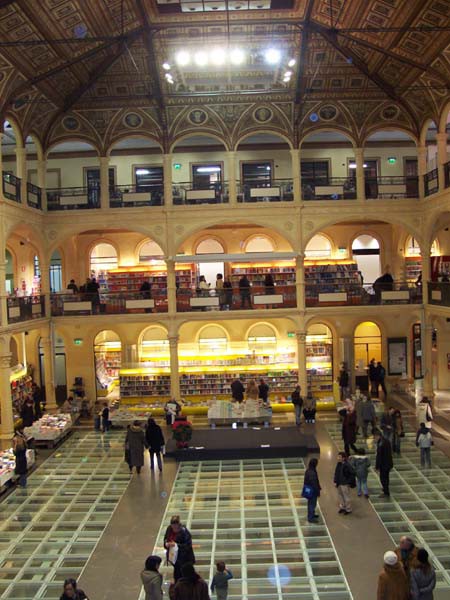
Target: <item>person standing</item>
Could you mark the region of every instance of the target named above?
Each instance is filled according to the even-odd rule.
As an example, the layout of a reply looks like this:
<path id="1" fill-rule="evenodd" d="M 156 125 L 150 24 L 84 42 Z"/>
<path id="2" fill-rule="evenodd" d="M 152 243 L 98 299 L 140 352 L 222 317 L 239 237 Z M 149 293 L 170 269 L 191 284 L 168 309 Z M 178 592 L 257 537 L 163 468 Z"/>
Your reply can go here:
<path id="1" fill-rule="evenodd" d="M 269 389 L 269 387 L 263 378 L 261 378 L 260 381 L 258 388 L 259 396 L 258 394 L 259 399 L 261 399 L 264 404 L 267 405 L 268 401 Z"/>
<path id="2" fill-rule="evenodd" d="M 102 423 L 102 432 L 105 433 L 109 431 L 109 414 L 110 412 L 109 407 L 107 402 L 104 402 L 102 411 L 101 415 Z"/>
<path id="3" fill-rule="evenodd" d="M 33 399 L 29 396 L 27 396 L 23 405 L 21 411 L 22 424 L 24 428 L 32 426 L 34 421 L 34 406 Z"/>
<path id="4" fill-rule="evenodd" d="M 372 358 L 368 366 L 368 374 L 370 385 L 370 396 L 378 398 L 378 387 L 376 381 L 377 374 L 376 369 L 376 363 L 375 358 Z"/>
<path id="5" fill-rule="evenodd" d="M 25 488 L 27 484 L 27 461 L 26 452 L 28 447 L 26 438 L 23 432 L 23 427 L 21 426 L 16 429 L 12 442 L 13 451 L 15 458 L 15 474 L 19 476 L 19 483 L 20 487 Z"/>
<path id="6" fill-rule="evenodd" d="M 42 418 L 42 392 L 40 387 L 33 381 L 32 388 L 32 395 L 34 407 L 34 412 L 35 420 L 38 420 Z"/>
<path id="7" fill-rule="evenodd" d="M 67 290 L 71 290 L 73 294 L 77 294 L 78 292 L 78 288 L 76 284 L 74 279 L 71 279 L 69 284 L 67 286 Z"/>
<path id="8" fill-rule="evenodd" d="M 150 280 L 144 280 L 140 288 L 140 292 L 143 299 L 145 300 L 149 300 L 153 297 L 152 296 L 151 290 L 152 288 Z M 146 313 L 150 313 L 152 312 L 152 308 L 148 307 L 144 307 L 146 308 L 144 309 Z"/>
<path id="9" fill-rule="evenodd" d="M 409 582 L 410 582 L 410 578 L 411 572 L 417 565 L 417 560 L 418 550 L 415 545 L 413 540 L 407 536 L 402 536 L 400 539 L 399 546 L 395 549 L 395 553 L 398 559 L 401 564 Z"/>
<path id="10" fill-rule="evenodd" d="M 393 467 L 392 448 L 389 440 L 382 435 L 380 431 L 375 433 L 376 451 L 376 463 L 375 467 L 378 472 L 383 491 L 380 497 L 390 497 L 389 481 L 390 473 Z"/>
<path id="11" fill-rule="evenodd" d="M 264 282 L 265 294 L 268 295 L 274 295 L 275 293 L 275 283 L 273 279 L 273 276 L 269 273 L 268 272 L 265 276 Z"/>
<path id="12" fill-rule="evenodd" d="M 404 437 L 404 430 L 402 416 L 400 410 L 396 409 L 392 409 L 392 417 L 393 439 L 392 448 L 394 452 L 399 456 L 401 452 L 401 438 Z"/>
<path id="13" fill-rule="evenodd" d="M 357 489 L 357 495 L 360 497 L 363 493 L 366 499 L 369 499 L 369 494 L 367 482 L 370 465 L 370 460 L 368 456 L 366 456 L 365 449 L 363 448 L 358 450 L 357 454 L 354 455 L 349 458 L 350 463 L 353 467 L 355 472 L 356 477 Z"/>
<path id="14" fill-rule="evenodd" d="M 224 307 L 226 303 L 225 298 L 224 284 L 223 275 L 220 273 L 216 275 L 215 290 L 216 296 L 218 296 L 219 300 L 219 304 L 220 310 L 224 310 Z"/>
<path id="15" fill-rule="evenodd" d="M 239 281 L 239 288 L 241 300 L 241 309 L 244 309 L 247 303 L 248 308 L 252 309 L 251 294 L 250 289 L 251 285 L 249 280 L 245 274 L 244 274 Z"/>
<path id="16" fill-rule="evenodd" d="M 342 403 L 349 396 L 350 391 L 349 384 L 349 374 L 347 369 L 345 363 L 343 363 L 340 371 L 338 380 L 340 392 L 340 399 Z"/>
<path id="17" fill-rule="evenodd" d="M 227 600 L 228 596 L 228 584 L 229 580 L 233 578 L 232 570 L 227 569 L 224 561 L 218 561 L 216 564 L 216 568 L 217 570 L 212 580 L 211 585 L 211 592 L 216 591 L 216 596 L 217 600 Z"/>
<path id="18" fill-rule="evenodd" d="M 356 417 L 356 413 L 352 404 L 347 410 L 343 420 L 342 427 L 342 437 L 344 444 L 344 449 L 347 456 L 351 455 L 350 454 L 350 446 L 354 452 L 357 453 L 357 449 L 355 445 L 356 439 L 357 422 Z"/>
<path id="19" fill-rule="evenodd" d="M 316 523 L 319 517 L 315 512 L 317 504 L 318 497 L 320 497 L 321 488 L 317 472 L 318 458 L 313 458 L 309 461 L 307 470 L 305 470 L 303 491 L 305 492 L 306 487 L 311 489 L 307 496 L 307 518 L 309 523 Z"/>
<path id="20" fill-rule="evenodd" d="M 420 402 L 417 407 L 417 417 L 419 425 L 422 421 L 429 430 L 432 426 L 433 417 L 430 400 L 425 395 Z"/>
<path id="21" fill-rule="evenodd" d="M 166 530 L 164 537 L 164 544 L 167 554 L 167 561 L 173 565 L 174 569 L 174 578 L 177 582 L 182 574 L 182 567 L 187 564 L 195 564 L 195 557 L 192 545 L 192 537 L 188 529 L 182 525 L 179 515 L 171 516 L 170 524 Z M 176 558 L 174 555 L 173 549 L 177 547 Z"/>
<path id="22" fill-rule="evenodd" d="M 369 423 L 371 426 L 371 431 L 372 435 L 374 434 L 376 421 L 376 414 L 375 407 L 370 397 L 368 397 L 361 403 L 361 416 L 363 424 L 362 428 L 363 430 L 363 435 L 366 439 L 368 435 L 368 429 Z"/>
<path id="23" fill-rule="evenodd" d="M 393 428 L 392 409 L 386 406 L 380 420 L 380 427 L 382 431 L 384 437 L 388 439 L 392 446 L 393 440 Z"/>
<path id="24" fill-rule="evenodd" d="M 228 279 L 224 281 L 223 285 L 225 302 L 225 306 L 227 310 L 232 310 L 233 300 L 233 291 L 232 284 Z"/>
<path id="25" fill-rule="evenodd" d="M 316 400 L 313 396 L 311 392 L 308 392 L 306 399 L 305 405 L 303 411 L 304 418 L 306 423 L 315 423 L 316 413 Z"/>
<path id="26" fill-rule="evenodd" d="M 145 562 L 145 567 L 141 574 L 141 579 L 145 593 L 145 600 L 163 600 L 163 590 L 162 592 L 163 577 L 159 571 L 159 568 L 162 561 L 160 557 L 152 555 L 147 558 Z"/>
<path id="27" fill-rule="evenodd" d="M 237 375 L 236 379 L 231 383 L 232 401 L 238 402 L 241 403 L 244 399 L 244 393 L 245 389 L 239 375 Z"/>
<path id="28" fill-rule="evenodd" d="M 129 464 L 130 474 L 134 466 L 139 475 L 144 464 L 145 435 L 139 421 L 135 420 L 127 431 L 125 442 L 125 447 L 129 454 Z"/>
<path id="29" fill-rule="evenodd" d="M 146 440 L 146 444 L 149 449 L 150 455 L 150 469 L 154 471 L 154 457 L 156 456 L 159 471 L 162 471 L 162 465 L 161 452 L 165 442 L 161 428 L 153 418 L 149 418 L 147 424 L 145 434 Z"/>
<path id="30" fill-rule="evenodd" d="M 377 600 L 409 600 L 410 596 L 409 586 L 407 577 L 396 555 L 393 551 L 389 551 L 384 554 L 384 565 L 378 579 Z"/>
<path id="31" fill-rule="evenodd" d="M 430 564 L 428 552 L 424 549 L 420 548 L 417 553 L 417 562 L 415 568 L 412 569 L 410 578 L 411 582 L 411 600 L 433 600 L 433 591 L 436 585 L 436 575 L 433 566 Z"/>
<path id="32" fill-rule="evenodd" d="M 301 418 L 303 403 L 303 399 L 301 395 L 301 389 L 300 385 L 297 385 L 291 395 L 291 399 L 293 406 L 294 404 L 295 416 L 296 426 L 301 426 Z"/>
<path id="33" fill-rule="evenodd" d="M 88 597 L 82 589 L 78 588 L 77 583 L 75 579 L 69 578 L 64 581 L 63 593 L 60 597 L 60 600 L 88 600 Z"/>
<path id="34" fill-rule="evenodd" d="M 384 367 L 381 362 L 380 360 L 377 364 L 376 369 L 376 375 L 377 395 L 378 398 L 378 389 L 380 386 L 382 390 L 384 395 L 384 400 L 386 403 L 387 399 L 387 390 L 385 385 L 385 381 L 386 371 Z"/>
<path id="35" fill-rule="evenodd" d="M 425 423 L 421 423 L 418 431 L 416 437 L 416 445 L 420 450 L 420 456 L 421 466 L 424 467 L 431 468 L 431 447 L 433 443 L 431 431 L 426 427 Z"/>
<path id="36" fill-rule="evenodd" d="M 339 452 L 337 459 L 338 460 L 335 471 L 334 478 L 334 483 L 338 491 L 339 503 L 339 514 L 347 515 L 352 512 L 350 496 L 350 488 L 355 486 L 355 476 L 354 471 L 348 460 L 347 456 L 345 452 Z"/>
<path id="37" fill-rule="evenodd" d="M 210 600 L 209 592 L 207 584 L 196 571 L 193 564 L 188 563 L 183 565 L 181 576 L 176 583 L 173 590 L 173 600 Z"/>

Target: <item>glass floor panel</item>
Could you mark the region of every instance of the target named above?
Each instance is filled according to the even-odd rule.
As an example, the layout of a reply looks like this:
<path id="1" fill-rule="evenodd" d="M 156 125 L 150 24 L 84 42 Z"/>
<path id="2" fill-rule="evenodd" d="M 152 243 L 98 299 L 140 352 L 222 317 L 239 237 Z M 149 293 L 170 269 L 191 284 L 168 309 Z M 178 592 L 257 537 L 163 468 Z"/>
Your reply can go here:
<path id="1" fill-rule="evenodd" d="M 306 520 L 306 503 L 300 499 L 299 481 L 303 480 L 304 464 L 301 459 L 266 459 L 268 460 L 214 461 L 180 464 L 159 533 L 154 553 L 164 557 L 163 536 L 171 515 L 179 514 L 192 533 L 198 571 L 209 582 L 215 571 L 215 561 L 224 559 L 236 578 L 229 582 L 229 600 L 326 600 L 351 600 L 352 596 L 327 528 L 322 520 L 320 524 L 309 525 Z M 171 580 L 172 568 L 161 567 L 167 581 Z M 139 600 L 145 600 L 143 590 Z"/>
<path id="2" fill-rule="evenodd" d="M 408 535 L 414 539 L 417 545 L 426 548 L 429 553 L 437 572 L 438 588 L 450 592 L 450 459 L 435 447 L 432 448 L 432 469 L 422 468 L 420 464 L 420 451 L 415 445 L 415 433 L 407 430 L 405 438 L 401 439 L 401 457 L 394 456 L 394 467 L 390 476 L 390 499 L 378 498 L 381 488 L 377 474 L 372 467 L 368 478 L 369 492 L 376 492 L 370 500 L 381 521 L 396 545 L 402 535 Z M 375 460 L 373 438 L 369 438 L 365 441 L 359 437 L 356 446 L 365 448 L 374 468 Z M 327 423 L 327 430 L 337 446 L 341 448 L 341 425 Z"/>
<path id="3" fill-rule="evenodd" d="M 0 504 L 0 597 L 7 599 L 41 599 L 55 600 L 60 597 L 62 581 L 67 577 L 79 577 L 97 544 L 130 480 L 127 467 L 123 459 L 123 433 L 109 433 L 107 441 L 96 432 L 77 433 L 72 436 L 29 477 L 27 490 L 16 489 Z"/>

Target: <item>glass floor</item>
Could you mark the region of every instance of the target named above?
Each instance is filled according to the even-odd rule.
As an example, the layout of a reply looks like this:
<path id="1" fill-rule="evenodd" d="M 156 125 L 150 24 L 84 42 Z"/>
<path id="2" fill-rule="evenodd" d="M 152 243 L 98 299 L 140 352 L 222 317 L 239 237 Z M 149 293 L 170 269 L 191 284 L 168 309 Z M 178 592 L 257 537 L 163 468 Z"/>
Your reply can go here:
<path id="1" fill-rule="evenodd" d="M 351 594 L 327 528 L 324 524 L 308 525 L 306 518 L 306 502 L 300 498 L 300 484 L 303 480 L 304 464 L 301 459 L 270 459 L 265 460 L 213 461 L 180 464 L 178 472 L 160 529 L 154 553 L 164 557 L 163 536 L 171 515 L 178 514 L 192 533 L 198 571 L 209 582 L 215 571 L 215 560 L 224 560 L 235 575 L 229 586 L 229 600 L 280 600 L 284 599 L 309 600 L 351 600 Z M 162 567 L 169 580 L 172 575 L 172 568 Z"/>
<path id="2" fill-rule="evenodd" d="M 438 588 L 450 592 L 450 459 L 435 447 L 432 448 L 432 469 L 423 469 L 420 464 L 420 451 L 415 445 L 415 433 L 407 432 L 401 446 L 401 457 L 394 456 L 394 467 L 390 476 L 390 499 L 378 498 L 381 488 L 375 469 L 371 469 L 368 482 L 371 502 L 380 519 L 396 545 L 402 535 L 408 535 L 416 541 L 416 545 L 426 548 L 432 558 L 437 572 Z M 356 447 L 365 447 L 374 468 L 375 462 L 373 439 L 369 437 L 366 444 L 362 438 L 358 437 Z M 341 448 L 341 424 L 327 425 L 328 432 L 339 448 Z"/>
<path id="3" fill-rule="evenodd" d="M 63 580 L 68 577 L 78 578 L 92 553 L 130 481 L 128 470 L 123 460 L 123 434 L 108 434 L 108 439 L 93 432 L 84 434 L 76 433 L 71 437 L 29 477 L 27 490 L 15 489 L 0 505 L 0 598 L 31 600 L 36 598 L 57 599 L 61 594 Z"/>

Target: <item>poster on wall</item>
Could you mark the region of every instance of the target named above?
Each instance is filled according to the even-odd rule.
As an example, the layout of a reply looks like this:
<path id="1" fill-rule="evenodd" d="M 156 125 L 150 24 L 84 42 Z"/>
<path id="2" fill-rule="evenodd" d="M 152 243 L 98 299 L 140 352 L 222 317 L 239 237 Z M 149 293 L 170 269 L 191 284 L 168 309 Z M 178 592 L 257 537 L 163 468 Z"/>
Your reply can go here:
<path id="1" fill-rule="evenodd" d="M 388 338 L 388 375 L 401 375 L 407 373 L 407 338 Z"/>

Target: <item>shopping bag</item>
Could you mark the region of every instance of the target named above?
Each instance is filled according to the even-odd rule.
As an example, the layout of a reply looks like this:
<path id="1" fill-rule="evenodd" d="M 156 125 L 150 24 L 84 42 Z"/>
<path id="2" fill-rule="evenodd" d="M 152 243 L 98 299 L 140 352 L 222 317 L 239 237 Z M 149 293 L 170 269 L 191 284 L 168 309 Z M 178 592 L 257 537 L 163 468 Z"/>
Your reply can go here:
<path id="1" fill-rule="evenodd" d="M 175 543 L 174 545 L 169 547 L 167 561 L 173 565 L 175 565 L 176 562 L 178 557 L 178 545 Z"/>
<path id="2" fill-rule="evenodd" d="M 304 485 L 303 488 L 301 496 L 306 499 L 310 499 L 313 498 L 314 494 L 314 491 L 312 487 L 308 485 Z"/>

